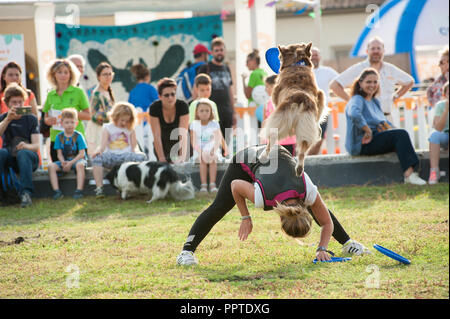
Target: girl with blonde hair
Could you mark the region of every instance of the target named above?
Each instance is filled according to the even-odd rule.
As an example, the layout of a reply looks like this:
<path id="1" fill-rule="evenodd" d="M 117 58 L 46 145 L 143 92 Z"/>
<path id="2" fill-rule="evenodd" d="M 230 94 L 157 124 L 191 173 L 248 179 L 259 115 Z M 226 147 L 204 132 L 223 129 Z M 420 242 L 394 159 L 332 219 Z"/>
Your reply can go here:
<path id="1" fill-rule="evenodd" d="M 269 155 L 268 163 L 263 163 L 258 160 L 260 155 L 265 149 L 265 145 L 248 147 L 235 155 L 222 178 L 215 200 L 197 219 L 193 225 L 181 252 L 177 259 L 178 265 L 192 265 L 198 263 L 194 255 L 194 251 L 216 223 L 221 220 L 236 204 L 241 214 L 241 223 L 238 235 L 241 240 L 246 240 L 253 228 L 252 220 L 246 204 L 247 199 L 254 203 L 256 208 L 262 208 L 266 210 L 275 210 L 280 217 L 282 230 L 288 235 L 295 238 L 305 237 L 309 234 L 313 218 L 321 228 L 320 242 L 316 251 L 316 258 L 320 261 L 330 260 L 328 244 L 332 235 L 343 247 L 343 253 L 358 255 L 370 253 L 368 249 L 356 241 L 352 240 L 334 216 L 327 208 L 315 186 L 305 172 L 301 177 L 297 177 L 295 171 L 296 161 L 289 152 L 282 146 L 276 145 Z"/>
<path id="2" fill-rule="evenodd" d="M 207 192 L 207 177 L 209 171 L 209 189 L 210 192 L 217 192 L 216 182 L 217 170 L 217 161 L 220 156 L 220 148 L 223 138 L 220 129 L 220 125 L 215 119 L 211 100 L 204 98 L 198 100 L 195 113 L 195 120 L 190 124 L 191 136 L 191 140 L 194 151 L 194 158 L 198 159 L 200 163 L 200 173 L 201 185 L 200 192 Z"/>
<path id="3" fill-rule="evenodd" d="M 110 114 L 110 123 L 103 125 L 101 144 L 92 155 L 93 175 L 96 185 L 95 193 L 97 198 L 104 197 L 103 186 L 103 167 L 111 168 L 118 164 L 125 162 L 141 162 L 146 160 L 146 155 L 136 151 L 137 143 L 136 134 L 134 129 L 136 124 L 137 118 L 135 107 L 131 104 L 127 102 L 118 102 L 113 107 Z"/>

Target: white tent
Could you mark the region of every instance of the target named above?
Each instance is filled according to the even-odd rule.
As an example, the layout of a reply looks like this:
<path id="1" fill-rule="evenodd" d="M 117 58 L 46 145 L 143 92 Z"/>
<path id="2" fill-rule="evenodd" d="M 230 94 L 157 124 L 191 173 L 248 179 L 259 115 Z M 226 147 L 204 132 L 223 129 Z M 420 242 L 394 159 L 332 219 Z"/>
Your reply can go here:
<path id="1" fill-rule="evenodd" d="M 388 0 L 379 9 L 374 11 L 367 21 L 366 25 L 351 52 L 350 56 L 365 56 L 368 41 L 373 37 L 378 36 L 384 41 L 385 47 L 385 54 L 390 55 L 400 53 L 409 53 L 410 57 L 411 73 L 417 83 L 419 80 L 416 61 L 416 54 L 419 47 L 431 46 L 436 47 L 442 47 L 449 44 L 449 4 L 448 0 Z"/>

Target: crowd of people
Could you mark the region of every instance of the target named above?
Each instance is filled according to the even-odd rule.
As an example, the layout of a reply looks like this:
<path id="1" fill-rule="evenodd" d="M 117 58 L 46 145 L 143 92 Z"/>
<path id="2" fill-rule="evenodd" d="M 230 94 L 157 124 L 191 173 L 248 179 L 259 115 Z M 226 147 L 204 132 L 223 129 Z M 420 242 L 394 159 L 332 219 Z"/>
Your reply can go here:
<path id="1" fill-rule="evenodd" d="M 135 129 L 139 113 L 148 113 L 148 126 L 153 136 L 154 157 L 160 162 L 181 163 L 191 158 L 200 164 L 201 192 L 218 192 L 216 181 L 218 159 L 236 153 L 229 149 L 232 131 L 236 124 L 232 74 L 225 60 L 226 48 L 224 40 L 217 37 L 211 42 L 210 49 L 199 43 L 193 50 L 195 62 L 184 69 L 176 79 L 166 78 L 159 80 L 156 87 L 150 84 L 151 76 L 149 69 L 141 63 L 130 68 L 138 84 L 131 91 L 127 102 L 116 100 L 111 84 L 114 78 L 113 66 L 104 61 L 95 68 L 97 84 L 91 88 L 86 87 L 85 62 L 82 56 L 76 55 L 53 61 L 46 76 L 53 89 L 44 97 L 40 114 L 34 93 L 21 84 L 21 67 L 15 62 L 7 63 L 1 72 L 0 95 L 1 114 L 0 119 L 0 173 L 11 165 L 19 175 L 22 186 L 20 193 L 22 206 L 30 205 L 33 192 L 32 173 L 39 165 L 39 134 L 49 135 L 51 161 L 48 171 L 55 201 L 63 196 L 58 184 L 58 172 L 74 171 L 77 176 L 77 186 L 73 198 L 82 198 L 86 166 L 92 165 L 97 197 L 103 197 L 103 169 L 125 161 L 144 161 L 150 157 L 139 148 Z M 419 162 L 407 131 L 393 127 L 391 113 L 393 103 L 411 89 L 415 81 L 410 75 L 384 60 L 384 44 L 380 38 L 373 38 L 367 45 L 367 59 L 352 66 L 340 74 L 330 67 L 321 65 L 320 49 L 313 47 L 311 59 L 318 87 L 323 90 L 328 104 L 331 92 L 347 102 L 345 113 L 347 121 L 346 150 L 351 155 L 373 155 L 396 151 L 403 171 L 405 183 L 420 185 L 426 184 L 415 171 Z M 448 107 L 449 53 L 448 48 L 441 52 L 440 61 L 441 74 L 427 90 L 430 107 L 434 109 L 433 131 L 430 137 L 430 173 L 428 183 L 435 184 L 439 179 L 439 157 L 441 148 L 448 148 Z M 253 102 L 252 91 L 257 86 L 265 86 L 269 100 L 263 107 L 261 126 L 275 108 L 270 97 L 278 75 L 269 75 L 260 66 L 260 55 L 255 49 L 247 57 L 247 65 L 250 75 L 242 75 L 243 89 L 249 104 Z M 309 155 L 319 154 L 326 133 L 327 121 L 321 124 L 322 134 L 318 143 L 309 149 Z M 278 142 L 295 156 L 295 135 Z M 345 89 L 350 86 L 350 93 Z"/>

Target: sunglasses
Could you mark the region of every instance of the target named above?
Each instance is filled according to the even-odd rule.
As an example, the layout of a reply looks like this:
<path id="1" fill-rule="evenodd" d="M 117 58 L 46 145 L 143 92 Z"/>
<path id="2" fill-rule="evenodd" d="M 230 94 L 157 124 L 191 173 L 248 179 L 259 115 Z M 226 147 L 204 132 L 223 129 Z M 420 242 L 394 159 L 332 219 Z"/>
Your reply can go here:
<path id="1" fill-rule="evenodd" d="M 176 94 L 174 93 L 168 93 L 161 95 L 166 98 L 173 97 L 175 97 Z"/>
<path id="2" fill-rule="evenodd" d="M 54 67 L 57 67 L 62 64 L 68 67 L 70 66 L 68 62 L 61 60 L 59 60 L 54 63 Z"/>

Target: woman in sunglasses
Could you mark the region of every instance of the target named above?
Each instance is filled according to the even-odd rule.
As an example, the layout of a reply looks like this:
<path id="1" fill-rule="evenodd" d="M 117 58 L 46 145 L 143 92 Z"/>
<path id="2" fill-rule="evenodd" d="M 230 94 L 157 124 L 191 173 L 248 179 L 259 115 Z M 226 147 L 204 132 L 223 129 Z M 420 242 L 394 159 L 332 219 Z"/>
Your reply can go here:
<path id="1" fill-rule="evenodd" d="M 152 104 L 149 111 L 150 117 L 150 123 L 154 139 L 154 149 L 157 159 L 161 162 L 178 163 L 182 162 L 187 158 L 188 142 L 189 108 L 185 102 L 176 98 L 176 91 L 177 85 L 174 79 L 164 78 L 158 82 L 158 91 L 159 99 Z"/>
<path id="2" fill-rule="evenodd" d="M 431 107 L 435 107 L 436 103 L 440 101 L 442 97 L 442 88 L 445 83 L 449 81 L 449 48 L 447 47 L 440 52 L 439 68 L 440 66 L 441 74 L 429 88 L 428 87 L 427 93 L 427 97 Z"/>

